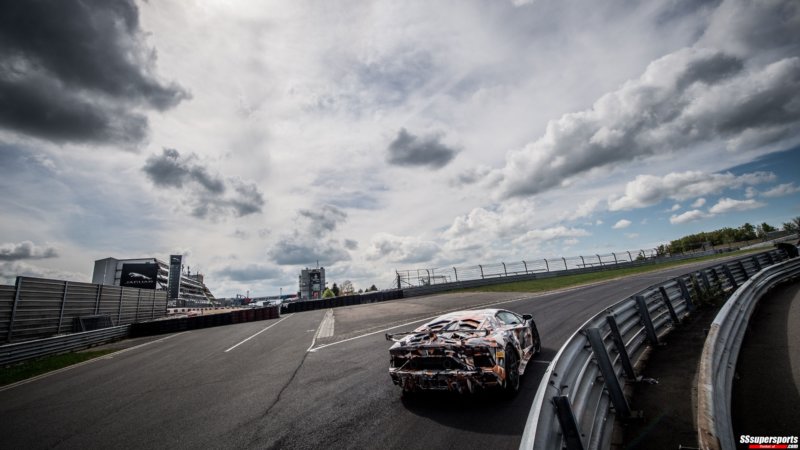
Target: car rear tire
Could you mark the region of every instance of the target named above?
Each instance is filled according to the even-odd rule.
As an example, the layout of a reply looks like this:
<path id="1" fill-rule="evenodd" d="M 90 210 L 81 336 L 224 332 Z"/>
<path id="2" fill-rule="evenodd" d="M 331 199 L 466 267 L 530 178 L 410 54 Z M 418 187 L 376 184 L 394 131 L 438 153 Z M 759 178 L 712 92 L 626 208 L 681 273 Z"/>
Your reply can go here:
<path id="1" fill-rule="evenodd" d="M 505 385 L 505 394 L 509 397 L 516 395 L 519 390 L 520 384 L 519 363 L 519 359 L 517 353 L 511 346 L 507 346 L 505 350 L 504 367 L 506 376 Z"/>
<path id="2" fill-rule="evenodd" d="M 541 341 L 539 333 L 535 323 L 531 322 L 531 329 L 533 338 L 535 342 L 533 354 L 535 355 L 540 353 L 541 351 Z"/>

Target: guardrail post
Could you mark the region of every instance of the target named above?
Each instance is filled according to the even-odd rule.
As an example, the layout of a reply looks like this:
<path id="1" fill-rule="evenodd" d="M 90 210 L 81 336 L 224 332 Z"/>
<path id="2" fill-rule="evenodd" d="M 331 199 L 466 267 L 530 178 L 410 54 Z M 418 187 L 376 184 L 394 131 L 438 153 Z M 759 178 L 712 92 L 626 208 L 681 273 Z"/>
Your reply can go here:
<path id="1" fill-rule="evenodd" d="M 757 272 L 760 272 L 762 269 L 762 267 L 756 255 L 755 254 L 752 258 L 752 261 L 755 267 Z"/>
<path id="2" fill-rule="evenodd" d="M 576 420 L 567 396 L 553 396 L 553 405 L 555 406 L 557 418 L 560 425 L 565 444 L 567 450 L 584 450 L 583 444 Z"/>
<path id="3" fill-rule="evenodd" d="M 524 260 L 522 261 L 525 269 L 525 273 L 527 274 L 528 272 L 527 265 L 525 261 Z"/>
<path id="4" fill-rule="evenodd" d="M 630 418 L 631 411 L 616 375 L 601 334 L 600 329 L 596 328 L 590 328 L 585 330 L 596 360 L 600 369 L 606 388 L 608 391 L 613 405 L 617 413 L 624 419 Z"/>
<path id="5" fill-rule="evenodd" d="M 504 262 L 501 262 L 502 266 L 503 264 L 504 272 L 505 276 L 507 277 L 508 275 L 506 266 Z"/>
<path id="6" fill-rule="evenodd" d="M 669 313 L 673 323 L 677 325 L 681 322 L 677 315 L 671 302 L 668 294 L 663 286 L 659 286 L 659 291 L 662 297 L 662 299 L 669 311 Z"/>
<path id="7" fill-rule="evenodd" d="M 676 280 L 681 290 L 682 295 L 687 304 L 687 306 L 690 312 L 693 312 L 695 309 L 694 303 L 691 297 L 690 290 L 689 292 L 688 287 L 683 279 L 681 278 Z"/>
<path id="8" fill-rule="evenodd" d="M 13 327 L 15 322 L 15 319 L 20 298 L 20 292 L 22 288 L 22 277 L 17 277 L 15 284 L 15 294 L 11 312 L 9 325 L 7 337 L 7 342 L 11 342 L 12 340 Z"/>
<path id="9" fill-rule="evenodd" d="M 645 299 L 642 295 L 635 296 L 638 307 L 638 311 L 646 331 L 647 338 L 653 346 L 658 346 L 659 342 L 658 337 L 656 333 L 649 313 Z"/>
<path id="10" fill-rule="evenodd" d="M 766 252 L 766 256 L 769 262 L 769 265 L 774 265 L 775 263 L 775 262 L 772 256 L 772 252 L 770 251 L 768 252 Z"/>
<path id="11" fill-rule="evenodd" d="M 481 278 L 484 279 L 484 274 L 483 270 L 482 265 L 477 266 L 479 267 L 481 274 Z"/>
<path id="12" fill-rule="evenodd" d="M 738 260 L 737 262 L 740 268 L 741 269 L 745 279 L 745 281 L 749 279 L 750 277 L 747 272 L 746 269 L 743 264 L 742 260 Z"/>
<path id="13" fill-rule="evenodd" d="M 735 278 L 727 264 L 723 264 L 722 266 L 723 272 L 727 278 L 728 278 L 733 290 L 739 289 L 738 288 L 738 284 Z"/>
<path id="14" fill-rule="evenodd" d="M 611 334 L 616 350 L 620 356 L 620 360 L 625 373 L 626 378 L 631 381 L 640 381 L 642 377 L 637 377 L 631 362 L 617 323 L 613 315 L 605 316 L 611 330 Z"/>
<path id="15" fill-rule="evenodd" d="M 705 269 L 704 269 L 700 271 L 700 275 L 701 279 L 702 280 L 706 291 L 710 291 L 711 287 L 711 284 L 707 273 Z"/>
<path id="16" fill-rule="evenodd" d="M 64 312 L 67 299 L 68 289 L 68 281 L 65 281 L 64 284 L 62 299 L 61 307 L 60 308 L 59 321 L 56 334 L 60 334 L 63 321 Z"/>
<path id="17" fill-rule="evenodd" d="M 587 268 L 586 267 L 585 261 L 583 256 L 580 256 L 581 260 L 582 260 L 582 264 L 583 268 Z M 566 264 L 565 262 L 565 266 L 566 268 Z"/>
<path id="18" fill-rule="evenodd" d="M 549 265 L 547 259 L 545 258 L 544 260 L 546 268 L 547 273 L 548 272 L 550 271 L 549 269 Z"/>
<path id="19" fill-rule="evenodd" d="M 565 257 L 562 257 L 562 259 L 564 263 L 565 270 L 569 270 L 568 269 Z"/>
<path id="20" fill-rule="evenodd" d="M 457 271 L 456 267 L 453 267 L 455 278 L 456 281 L 458 281 Z"/>
<path id="21" fill-rule="evenodd" d="M 97 290 L 95 306 L 94 313 L 96 316 L 99 312 L 100 300 L 101 300 L 103 285 L 97 285 Z"/>

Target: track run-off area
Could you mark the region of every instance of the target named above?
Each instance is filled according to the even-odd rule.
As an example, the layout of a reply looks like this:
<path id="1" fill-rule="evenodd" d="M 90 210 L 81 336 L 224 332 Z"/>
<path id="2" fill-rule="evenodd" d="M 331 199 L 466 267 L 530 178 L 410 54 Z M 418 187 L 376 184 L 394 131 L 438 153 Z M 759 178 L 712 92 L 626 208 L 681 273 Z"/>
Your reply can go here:
<path id="1" fill-rule="evenodd" d="M 46 376 L 0 388 L 0 447 L 5 448 L 374 448 L 418 449 L 427 448 L 475 448 L 518 449 L 534 395 L 548 363 L 573 332 L 599 311 L 647 287 L 701 267 L 719 264 L 718 259 L 548 293 L 452 293 L 284 315 L 280 319 L 189 331 L 165 336 Z M 487 393 L 463 396 L 436 392 L 405 398 L 389 378 L 386 332 L 412 329 L 447 311 L 492 307 L 533 314 L 543 341 L 542 351 L 528 366 L 518 395 L 511 400 Z"/>

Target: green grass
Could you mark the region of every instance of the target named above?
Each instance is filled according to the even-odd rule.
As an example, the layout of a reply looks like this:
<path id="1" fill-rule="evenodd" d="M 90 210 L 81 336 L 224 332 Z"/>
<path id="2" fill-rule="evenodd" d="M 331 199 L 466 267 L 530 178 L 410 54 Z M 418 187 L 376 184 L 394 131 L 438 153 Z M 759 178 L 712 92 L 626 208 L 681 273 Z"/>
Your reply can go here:
<path id="1" fill-rule="evenodd" d="M 7 367 L 0 368 L 0 386 L 11 384 L 29 378 L 102 356 L 117 351 L 112 349 L 91 351 L 75 353 L 61 354 L 24 362 Z"/>
<path id="2" fill-rule="evenodd" d="M 561 276 L 501 284 L 458 290 L 458 292 L 527 292 L 532 293 L 556 290 L 624 277 L 643 273 L 652 272 L 674 267 L 733 256 L 763 251 L 763 250 L 755 250 L 737 251 L 695 258 L 679 261 L 667 262 L 643 266 L 606 270 L 598 272 Z"/>

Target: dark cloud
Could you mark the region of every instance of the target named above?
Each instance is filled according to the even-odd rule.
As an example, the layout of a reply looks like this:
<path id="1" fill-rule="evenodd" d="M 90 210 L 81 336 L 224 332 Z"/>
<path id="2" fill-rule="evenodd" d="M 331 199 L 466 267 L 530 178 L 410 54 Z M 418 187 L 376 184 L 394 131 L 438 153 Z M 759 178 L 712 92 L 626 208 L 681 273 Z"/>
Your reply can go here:
<path id="1" fill-rule="evenodd" d="M 283 275 L 282 271 L 278 268 L 259 264 L 249 264 L 240 266 L 228 266 L 216 272 L 217 276 L 235 281 L 245 282 L 280 279 Z"/>
<path id="2" fill-rule="evenodd" d="M 161 155 L 150 155 L 142 169 L 155 186 L 180 189 L 184 191 L 185 201 L 190 207 L 190 213 L 195 217 L 206 219 L 214 219 L 232 214 L 236 217 L 240 217 L 261 212 L 265 202 L 263 195 L 254 183 L 247 183 L 237 179 L 230 179 L 226 182 L 219 176 L 211 174 L 207 167 L 201 164 L 198 157 L 193 154 L 182 156 L 177 150 L 164 148 Z"/>
<path id="3" fill-rule="evenodd" d="M 460 173 L 454 178 L 449 181 L 450 186 L 455 187 L 460 187 L 477 183 L 485 179 L 491 171 L 488 167 L 482 166 L 480 167 L 470 168 Z"/>
<path id="4" fill-rule="evenodd" d="M 357 242 L 346 239 L 342 242 L 331 238 L 331 234 L 342 224 L 347 220 L 347 214 L 334 206 L 325 205 L 313 210 L 302 209 L 298 211 L 298 222 L 295 230 L 291 233 L 284 234 L 270 251 L 270 255 L 277 264 L 284 265 L 309 265 L 314 264 L 318 261 L 325 265 L 330 265 L 340 261 L 347 261 L 351 259 L 349 252 Z"/>
<path id="5" fill-rule="evenodd" d="M 139 23 L 138 8 L 132 0 L 65 0 L 56 2 L 27 1 L 23 2 L 3 2 L 0 6 L 0 127 L 25 134 L 54 141 L 136 144 L 146 138 L 148 127 L 147 119 L 140 110 L 154 109 L 161 111 L 172 108 L 190 95 L 177 84 L 160 81 L 155 72 L 155 50 L 147 46 Z"/>
<path id="6" fill-rule="evenodd" d="M 715 48 L 767 62 L 776 60 L 786 56 L 800 54 L 800 3 L 794 0 L 755 1 L 745 0 L 727 0 L 720 5 L 713 14 L 709 25 L 699 43 L 700 46 Z"/>
<path id="7" fill-rule="evenodd" d="M 17 243 L 8 243 L 0 244 L 0 261 L 12 261 L 53 258 L 58 257 L 58 251 L 53 247 L 42 247 L 36 246 L 32 241 L 25 241 Z"/>
<path id="8" fill-rule="evenodd" d="M 351 250 L 357 250 L 358 248 L 358 242 L 354 240 L 350 239 L 344 239 L 343 243 L 346 249 Z"/>
<path id="9" fill-rule="evenodd" d="M 459 151 L 456 149 L 450 148 L 441 143 L 442 135 L 434 135 L 423 137 L 418 137 L 411 134 L 403 127 L 398 133 L 397 137 L 391 142 L 388 148 L 389 153 L 387 159 L 390 164 L 401 166 L 424 166 L 433 169 L 438 169 L 443 167 L 449 163 Z"/>
<path id="10" fill-rule="evenodd" d="M 277 264 L 282 265 L 314 265 L 318 262 L 325 267 L 341 261 L 348 261 L 351 259 L 350 255 L 341 245 L 334 241 L 310 238 L 302 238 L 298 235 L 279 241 L 270 251 L 270 255 Z"/>
<path id="11" fill-rule="evenodd" d="M 148 157 L 143 170 L 155 185 L 165 187 L 172 187 L 181 188 L 186 183 L 195 182 L 201 186 L 207 191 L 214 194 L 221 194 L 225 192 L 225 186 L 222 180 L 209 175 L 207 169 L 196 162 L 196 156 L 181 157 L 180 153 L 174 149 L 164 148 L 161 155 L 153 155 Z"/>
<path id="12" fill-rule="evenodd" d="M 347 215 L 345 212 L 333 206 L 326 205 L 314 211 L 302 209 L 298 211 L 298 215 L 308 220 L 308 228 L 312 235 L 320 235 L 327 234 L 335 230 L 338 225 L 346 221 Z"/>

